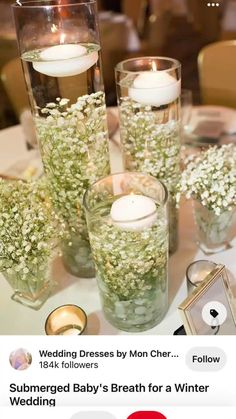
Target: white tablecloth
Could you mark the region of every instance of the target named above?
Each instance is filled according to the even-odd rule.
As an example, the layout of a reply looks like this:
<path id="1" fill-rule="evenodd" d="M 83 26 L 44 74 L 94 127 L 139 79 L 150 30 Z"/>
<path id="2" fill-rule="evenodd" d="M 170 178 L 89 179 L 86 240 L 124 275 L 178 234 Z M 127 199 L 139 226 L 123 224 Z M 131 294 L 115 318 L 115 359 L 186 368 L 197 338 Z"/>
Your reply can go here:
<path id="1" fill-rule="evenodd" d="M 50 311 L 62 304 L 77 304 L 85 310 L 88 316 L 88 323 L 87 334 L 100 334 L 104 335 L 115 334 L 128 334 L 112 327 L 104 318 L 102 311 L 95 279 L 78 279 L 68 274 L 59 259 L 55 265 L 54 277 L 57 282 L 57 286 L 53 294 L 39 311 L 35 311 L 11 300 L 12 291 L 4 277 L 0 274 L 1 287 L 0 298 L 0 334 L 39 335 L 44 333 L 44 323 Z M 206 259 L 205 255 L 198 250 L 194 242 L 194 227 L 190 202 L 183 202 L 180 211 L 180 229 L 179 234 L 180 242 L 178 251 L 170 258 L 169 271 L 169 309 L 163 321 L 156 327 L 141 334 L 158 334 L 163 335 L 172 334 L 182 324 L 177 310 L 178 306 L 186 296 L 185 272 L 187 265 L 195 259 Z M 25 156 L 26 150 L 21 126 L 17 126 L 0 131 L 0 173 Z M 235 248 L 208 258 L 218 263 L 226 264 L 236 276 L 235 253 Z M 113 173 L 121 170 L 121 161 L 118 147 L 110 141 L 111 160 Z"/>

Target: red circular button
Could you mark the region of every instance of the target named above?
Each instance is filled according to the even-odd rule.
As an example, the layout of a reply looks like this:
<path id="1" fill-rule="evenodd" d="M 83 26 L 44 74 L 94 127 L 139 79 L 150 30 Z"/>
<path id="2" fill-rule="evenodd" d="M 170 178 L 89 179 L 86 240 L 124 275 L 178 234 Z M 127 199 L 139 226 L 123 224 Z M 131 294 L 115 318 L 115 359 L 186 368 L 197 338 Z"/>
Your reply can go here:
<path id="1" fill-rule="evenodd" d="M 138 411 L 140 412 L 136 412 L 130 415 L 127 419 L 168 419 L 162 413 L 154 411 Z"/>

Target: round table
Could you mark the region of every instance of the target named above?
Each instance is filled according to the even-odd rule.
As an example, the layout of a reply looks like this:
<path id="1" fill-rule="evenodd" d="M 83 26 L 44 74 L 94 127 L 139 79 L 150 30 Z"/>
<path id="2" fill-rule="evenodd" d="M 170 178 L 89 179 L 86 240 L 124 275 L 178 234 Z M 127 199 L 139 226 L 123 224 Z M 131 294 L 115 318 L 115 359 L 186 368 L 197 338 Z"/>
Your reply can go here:
<path id="1" fill-rule="evenodd" d="M 103 314 L 100 302 L 95 278 L 91 279 L 75 278 L 66 272 L 60 259 L 55 262 L 54 275 L 57 285 L 52 295 L 46 302 L 39 311 L 35 311 L 11 300 L 12 291 L 4 277 L 0 274 L 1 285 L 0 300 L 0 334 L 11 335 L 39 335 L 44 334 L 44 324 L 49 313 L 58 306 L 65 304 L 75 304 L 81 306 L 88 315 L 88 321 L 87 334 L 94 335 L 105 335 L 128 334 L 116 329 L 107 322 Z M 206 259 L 205 255 L 196 247 L 194 240 L 194 225 L 191 207 L 191 202 L 182 201 L 180 209 L 180 218 L 179 235 L 180 241 L 178 251 L 170 257 L 169 266 L 169 309 L 163 321 L 153 329 L 139 334 L 164 335 L 170 335 L 182 324 L 177 308 L 186 296 L 185 270 L 188 264 L 197 259 Z M 27 157 L 28 153 L 26 149 L 22 127 L 19 125 L 0 131 L 0 174 L 18 161 Z M 110 140 L 110 151 L 112 172 L 118 172 L 122 170 L 122 162 L 118 143 L 120 134 L 116 133 L 114 137 L 114 141 Z M 224 264 L 236 275 L 235 254 L 235 248 L 207 258 L 212 261 Z"/>

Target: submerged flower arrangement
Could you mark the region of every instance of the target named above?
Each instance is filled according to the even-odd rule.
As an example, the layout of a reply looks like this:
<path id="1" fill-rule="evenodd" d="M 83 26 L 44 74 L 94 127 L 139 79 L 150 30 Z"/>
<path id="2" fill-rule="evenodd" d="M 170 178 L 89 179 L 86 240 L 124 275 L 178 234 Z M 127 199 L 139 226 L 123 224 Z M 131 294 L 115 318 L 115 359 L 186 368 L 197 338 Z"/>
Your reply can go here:
<path id="1" fill-rule="evenodd" d="M 80 97 L 71 106 L 67 98 L 57 98 L 56 102 L 48 103 L 44 109 L 39 110 L 39 114 L 36 118 L 36 123 L 42 158 L 52 200 L 55 209 L 67 227 L 67 235 L 63 246 L 64 260 L 67 267 L 74 275 L 90 276 L 89 272 L 93 267 L 84 212 L 82 205 L 83 196 L 87 188 L 96 180 L 108 174 L 110 170 L 106 123 L 105 101 L 103 92 L 99 92 Z"/>
<path id="2" fill-rule="evenodd" d="M 64 98 L 57 98 L 57 102 L 48 103 L 46 107 L 39 112 L 47 117 L 43 118 L 38 116 L 36 122 L 43 162 L 49 185 L 50 191 L 54 205 L 63 219 L 73 229 L 76 224 L 78 229 L 83 231 L 83 227 L 78 225 L 78 211 L 81 211 L 82 198 L 88 186 L 99 178 L 109 173 L 109 162 L 108 145 L 106 127 L 106 118 L 104 96 L 104 92 L 98 92 L 93 94 L 80 97 L 75 104 L 69 105 L 69 100 Z"/>
<path id="3" fill-rule="evenodd" d="M 45 186 L 42 180 L 38 182 L 6 181 L 0 179 L 0 271 L 3 273 L 17 293 L 32 301 L 36 300 L 42 289 L 49 285 L 49 263 L 53 257 L 56 246 L 59 233 L 56 228 L 58 220 L 52 209 L 45 191 Z"/>
<path id="4" fill-rule="evenodd" d="M 179 122 L 173 119 L 165 121 L 165 111 L 157 112 L 153 111 L 150 106 L 144 106 L 137 103 L 128 98 L 123 98 L 120 105 L 121 133 L 125 167 L 128 171 L 138 171 L 147 173 L 164 182 L 168 189 L 169 195 L 168 211 L 169 213 L 169 245 L 170 253 L 173 253 L 177 247 L 178 237 L 177 233 L 178 223 L 178 217 L 176 201 L 177 188 L 180 178 L 180 161 Z M 168 118 L 168 110 L 166 118 Z"/>
<path id="5" fill-rule="evenodd" d="M 184 194 L 187 199 L 192 198 L 199 201 L 205 207 L 209 210 L 212 210 L 216 215 L 220 215 L 223 212 L 232 210 L 236 205 L 236 147 L 232 144 L 220 146 L 220 148 L 212 147 L 196 156 L 190 156 L 187 160 L 186 169 L 183 171 L 180 184 L 180 193 Z"/>
<path id="6" fill-rule="evenodd" d="M 108 319 L 114 325 L 123 330 L 132 331 L 145 330 L 151 327 L 161 320 L 167 308 L 167 274 L 168 252 L 168 237 L 167 224 L 165 216 L 165 212 L 162 208 L 158 208 L 158 220 L 153 226 L 142 231 L 126 231 L 122 230 L 111 222 L 103 223 L 100 219 L 95 216 L 93 220 L 89 225 L 89 232 L 92 249 L 97 271 L 97 278 L 104 311 Z"/>
<path id="7" fill-rule="evenodd" d="M 120 107 L 121 115 L 121 132 L 125 163 L 125 167 L 131 171 L 138 171 L 147 173 L 161 180 L 163 180 L 171 193 L 175 193 L 180 174 L 179 159 L 180 144 L 179 143 L 179 123 L 173 120 L 161 124 L 155 112 L 153 112 L 150 106 L 141 106 L 128 98 L 123 100 Z"/>

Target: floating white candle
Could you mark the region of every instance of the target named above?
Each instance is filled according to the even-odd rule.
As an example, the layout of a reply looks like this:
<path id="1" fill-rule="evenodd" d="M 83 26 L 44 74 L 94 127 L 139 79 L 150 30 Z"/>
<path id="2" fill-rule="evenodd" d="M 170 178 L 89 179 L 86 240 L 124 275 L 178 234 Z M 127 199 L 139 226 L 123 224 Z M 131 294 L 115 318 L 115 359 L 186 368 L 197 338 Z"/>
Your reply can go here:
<path id="1" fill-rule="evenodd" d="M 77 75 L 87 70 L 91 67 L 97 62 L 98 58 L 98 52 L 94 51 L 87 54 L 87 50 L 84 46 L 76 44 L 61 44 L 47 48 L 40 53 L 40 59 L 43 61 L 33 61 L 33 68 L 37 71 L 43 74 L 53 77 L 65 77 Z"/>
<path id="2" fill-rule="evenodd" d="M 115 224 L 120 228 L 124 230 L 133 231 L 140 231 L 150 227 L 154 224 L 157 218 L 156 206 L 154 201 L 150 198 L 142 195 L 135 195 L 131 194 L 122 197 L 116 200 L 112 205 L 110 215 L 114 224 Z"/>
<path id="3" fill-rule="evenodd" d="M 164 71 L 143 71 L 134 79 L 132 87 L 129 88 L 129 96 L 135 101 L 143 105 L 158 106 L 166 105 L 176 100 L 180 94 L 181 85 L 180 84 L 180 80 L 176 80 L 173 76 Z"/>

